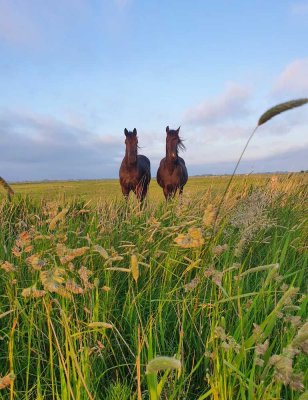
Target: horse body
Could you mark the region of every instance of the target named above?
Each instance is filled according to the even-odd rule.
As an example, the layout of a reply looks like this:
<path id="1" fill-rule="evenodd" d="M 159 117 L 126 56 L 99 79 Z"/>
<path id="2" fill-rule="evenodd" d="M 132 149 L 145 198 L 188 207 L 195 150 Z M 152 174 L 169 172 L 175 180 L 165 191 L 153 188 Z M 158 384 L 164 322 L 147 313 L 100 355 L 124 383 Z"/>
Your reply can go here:
<path id="1" fill-rule="evenodd" d="M 178 148 L 184 148 L 182 141 L 179 136 L 179 132 L 180 128 L 177 130 L 169 130 L 169 127 L 166 128 L 167 135 L 166 142 L 166 157 L 161 160 L 160 165 L 157 172 L 157 182 L 163 189 L 164 194 L 166 199 L 174 197 L 178 189 L 180 194 L 182 194 L 185 185 L 188 179 L 188 175 L 186 166 L 185 162 L 182 158 L 178 156 Z"/>
<path id="2" fill-rule="evenodd" d="M 129 133 L 125 128 L 126 141 L 125 139 L 126 147 L 126 151 L 125 156 L 120 166 L 119 175 L 122 192 L 126 199 L 129 195 L 130 191 L 133 191 L 139 200 L 143 201 L 146 196 L 151 177 L 150 168 L 150 161 L 146 156 L 137 154 L 138 150 L 138 142 L 136 129 Z"/>

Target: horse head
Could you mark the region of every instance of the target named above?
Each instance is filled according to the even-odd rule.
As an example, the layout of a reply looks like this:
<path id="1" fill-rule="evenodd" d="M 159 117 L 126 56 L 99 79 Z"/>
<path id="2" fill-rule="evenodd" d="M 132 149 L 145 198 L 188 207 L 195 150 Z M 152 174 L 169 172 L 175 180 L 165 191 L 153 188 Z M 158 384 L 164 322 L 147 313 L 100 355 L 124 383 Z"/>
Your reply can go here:
<path id="1" fill-rule="evenodd" d="M 178 157 L 178 150 L 181 149 L 185 150 L 185 147 L 182 140 L 179 135 L 180 127 L 178 129 L 174 130 L 170 130 L 168 125 L 166 128 L 167 137 L 166 135 L 166 152 L 167 158 L 169 157 L 173 161 L 177 161 Z"/>
<path id="2" fill-rule="evenodd" d="M 138 146 L 138 142 L 137 131 L 135 127 L 132 131 L 128 131 L 125 127 L 124 133 L 126 137 L 125 141 L 126 147 L 126 156 L 129 164 L 134 164 L 137 160 Z"/>

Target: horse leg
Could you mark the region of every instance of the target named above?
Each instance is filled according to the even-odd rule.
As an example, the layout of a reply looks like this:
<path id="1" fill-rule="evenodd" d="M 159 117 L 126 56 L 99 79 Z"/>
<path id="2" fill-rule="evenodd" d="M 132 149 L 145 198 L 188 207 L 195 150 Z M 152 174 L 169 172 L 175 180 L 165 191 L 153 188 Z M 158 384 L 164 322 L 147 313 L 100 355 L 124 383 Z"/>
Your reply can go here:
<path id="1" fill-rule="evenodd" d="M 182 186 L 180 186 L 179 189 L 179 195 L 180 201 L 182 204 L 183 196 L 183 191 L 184 187 Z"/>
<path id="2" fill-rule="evenodd" d="M 126 201 L 128 200 L 129 192 L 130 192 L 130 188 L 125 186 L 121 186 L 122 192 L 123 195 Z"/>
<path id="3" fill-rule="evenodd" d="M 168 188 L 169 187 L 164 187 L 163 190 L 164 195 L 167 202 L 171 197 L 171 194 Z"/>
<path id="4" fill-rule="evenodd" d="M 179 203 L 182 204 L 183 202 L 183 186 L 180 186 L 179 189 Z"/>
<path id="5" fill-rule="evenodd" d="M 141 193 L 140 198 L 140 208 L 143 209 L 145 202 L 145 200 L 147 192 L 147 188 L 144 188 Z"/>
<path id="6" fill-rule="evenodd" d="M 166 200 L 174 199 L 176 195 L 177 191 L 178 188 L 170 184 L 171 185 L 167 185 L 167 189 L 166 189 L 168 193 L 168 199 Z"/>
<path id="7" fill-rule="evenodd" d="M 138 185 L 135 191 L 136 196 L 138 200 L 141 204 L 141 208 L 142 206 L 147 193 L 148 185 L 143 184 L 139 184 L 141 185 Z"/>
<path id="8" fill-rule="evenodd" d="M 148 185 L 144 184 L 146 185 L 143 185 L 140 196 L 140 200 L 141 202 L 144 201 L 145 198 L 147 194 L 148 189 Z"/>

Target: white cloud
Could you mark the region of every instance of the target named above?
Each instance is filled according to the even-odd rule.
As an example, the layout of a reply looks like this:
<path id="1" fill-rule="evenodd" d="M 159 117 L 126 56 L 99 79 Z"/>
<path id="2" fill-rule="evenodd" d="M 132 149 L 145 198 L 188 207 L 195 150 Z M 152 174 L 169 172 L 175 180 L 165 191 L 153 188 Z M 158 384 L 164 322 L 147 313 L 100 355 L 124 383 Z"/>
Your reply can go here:
<path id="1" fill-rule="evenodd" d="M 274 83 L 273 90 L 274 94 L 290 94 L 300 96 L 308 96 L 308 58 L 295 60 L 286 66 L 277 79 Z"/>
<path id="2" fill-rule="evenodd" d="M 248 106 L 248 101 L 251 95 L 251 92 L 248 88 L 233 82 L 228 82 L 223 93 L 216 97 L 206 100 L 200 104 L 186 111 L 184 118 L 185 121 L 191 124 L 198 125 L 203 125 L 209 123 L 224 122 L 222 121 L 230 120 L 245 116 L 249 113 Z"/>
<path id="3" fill-rule="evenodd" d="M 60 121 L 48 116 L 30 113 L 2 112 L 0 116 L 0 127 L 1 147 L 0 170 L 2 174 L 11 180 L 69 179 L 109 177 L 115 176 L 119 166 L 115 158 L 123 156 L 124 150 L 121 138 L 117 135 L 111 136 L 93 134 L 85 129 L 74 126 L 64 121 Z"/>
<path id="4" fill-rule="evenodd" d="M 0 115 L 0 131 L 1 143 L 0 174 L 11 180 L 72 179 L 117 177 L 120 163 L 124 155 L 124 135 L 122 131 L 113 133 L 109 130 L 104 134 L 97 134 L 97 129 L 89 129 L 85 120 L 80 126 L 80 120 L 59 120 L 50 116 L 29 112 L 14 112 L 2 111 Z M 185 159 L 190 174 L 207 173 L 222 173 L 231 172 L 251 132 L 251 126 L 246 122 L 229 123 L 211 124 L 205 127 L 197 127 L 184 124 L 181 129 L 181 134 L 188 150 L 179 154 Z M 307 130 L 302 118 L 298 118 L 298 123 L 293 126 L 287 118 L 285 125 L 283 120 L 277 124 L 261 126 L 248 148 L 241 166 L 248 171 L 253 166 L 253 170 L 288 170 L 307 169 L 306 154 L 308 143 L 306 137 Z M 165 155 L 165 132 L 140 130 L 139 134 L 140 154 L 146 155 L 151 161 L 152 176 L 155 176 L 159 162 Z"/>
<path id="5" fill-rule="evenodd" d="M 194 173 L 211 172 L 210 168 L 215 166 L 215 171 L 226 172 L 223 168 L 228 165 L 228 171 L 234 166 L 245 145 L 253 129 L 249 123 L 240 123 L 215 124 L 211 124 L 207 126 L 195 128 L 188 125 L 183 125 L 181 129 L 181 136 L 183 137 L 187 150 L 179 154 L 186 160 L 190 173 Z M 289 157 L 283 162 L 279 168 L 274 166 L 279 164 L 280 153 L 283 161 L 284 154 L 308 145 L 306 137 L 307 129 L 306 131 L 305 119 L 297 118 L 296 123 L 292 124 L 293 118 L 277 121 L 271 125 L 265 125 L 259 128 L 249 146 L 244 157 L 247 163 L 251 162 L 259 168 L 262 164 L 262 160 L 268 159 L 267 166 L 271 158 L 275 159 L 276 164 L 272 164 L 273 168 L 286 170 L 294 168 L 293 163 L 289 163 Z M 161 158 L 165 157 L 165 134 L 153 136 L 151 146 L 144 149 L 144 154 L 150 157 L 152 165 L 152 170 L 155 172 Z M 298 154 L 297 165 L 304 165 L 307 161 L 303 151 Z M 146 135 L 144 132 L 141 137 L 142 141 L 147 144 Z"/>
<path id="6" fill-rule="evenodd" d="M 306 160 L 306 155 L 308 151 L 308 144 L 305 145 L 307 146 L 293 147 L 287 150 L 276 152 L 270 155 L 263 157 L 252 157 L 248 155 L 243 158 L 236 173 L 264 172 L 285 171 L 296 171 L 307 170 L 308 166 Z M 206 161 L 202 163 L 194 165 L 192 164 L 188 166 L 190 174 L 217 174 L 232 173 L 235 166 L 236 160 L 230 161 L 216 161 Z"/>

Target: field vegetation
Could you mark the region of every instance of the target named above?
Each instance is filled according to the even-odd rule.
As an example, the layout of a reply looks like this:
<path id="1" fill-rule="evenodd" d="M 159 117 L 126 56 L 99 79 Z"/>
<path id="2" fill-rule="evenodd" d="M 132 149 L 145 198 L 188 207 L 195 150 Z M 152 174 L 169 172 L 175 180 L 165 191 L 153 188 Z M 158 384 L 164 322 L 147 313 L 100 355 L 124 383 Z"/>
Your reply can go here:
<path id="1" fill-rule="evenodd" d="M 155 181 L 151 183 L 149 199 L 142 210 L 133 198 L 126 204 L 121 197 L 118 181 L 57 182 L 12 185 L 15 195 L 9 202 L 2 191 L 0 205 L 0 399 L 20 400 L 151 399 L 190 400 L 307 399 L 308 364 L 307 281 L 307 174 L 235 176 L 218 215 L 217 210 L 229 177 L 190 178 L 182 199 L 166 203 Z"/>

